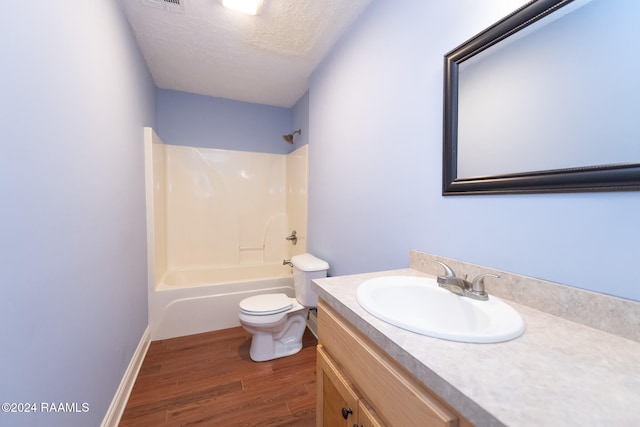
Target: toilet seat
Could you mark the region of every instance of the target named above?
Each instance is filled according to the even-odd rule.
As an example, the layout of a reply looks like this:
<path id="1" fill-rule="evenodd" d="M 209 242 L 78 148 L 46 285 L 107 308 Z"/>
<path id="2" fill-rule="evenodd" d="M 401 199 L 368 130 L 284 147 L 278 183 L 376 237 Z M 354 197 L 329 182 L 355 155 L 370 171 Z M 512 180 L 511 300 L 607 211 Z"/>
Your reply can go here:
<path id="1" fill-rule="evenodd" d="M 249 325 L 264 327 L 273 327 L 286 320 L 288 315 L 307 309 L 297 301 L 296 298 L 291 298 L 284 294 L 263 294 L 246 298 L 240 302 L 240 310 L 239 317 L 242 323 Z M 262 309 L 262 311 L 257 310 Z"/>
<path id="2" fill-rule="evenodd" d="M 239 304 L 241 312 L 248 315 L 257 316 L 267 316 L 282 313 L 288 311 L 293 305 L 293 299 L 282 293 L 277 294 L 265 294 L 257 295 L 243 299 Z"/>

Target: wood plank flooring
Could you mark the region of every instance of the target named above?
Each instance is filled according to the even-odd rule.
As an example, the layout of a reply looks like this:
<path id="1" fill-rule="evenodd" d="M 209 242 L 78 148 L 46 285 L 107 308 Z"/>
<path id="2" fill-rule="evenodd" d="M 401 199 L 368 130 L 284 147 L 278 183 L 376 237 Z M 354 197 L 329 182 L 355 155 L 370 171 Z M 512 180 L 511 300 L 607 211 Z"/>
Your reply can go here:
<path id="1" fill-rule="evenodd" d="M 311 427 L 315 425 L 316 392 L 315 387 L 316 338 L 306 329 L 303 341 L 303 349 L 295 355 L 266 362 L 252 362 L 249 356 L 250 335 L 240 327 L 152 342 L 145 358 L 119 425 L 123 427 L 152 426 L 156 427 L 191 426 L 239 427 L 243 426 L 278 427 L 282 426 Z"/>

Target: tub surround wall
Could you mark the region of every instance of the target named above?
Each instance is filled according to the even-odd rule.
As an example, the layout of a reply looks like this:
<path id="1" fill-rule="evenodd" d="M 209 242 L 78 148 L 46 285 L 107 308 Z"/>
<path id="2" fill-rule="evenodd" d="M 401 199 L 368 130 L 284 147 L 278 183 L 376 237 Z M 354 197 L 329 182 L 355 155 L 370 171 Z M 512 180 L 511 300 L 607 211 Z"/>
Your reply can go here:
<path id="1" fill-rule="evenodd" d="M 305 253 L 307 248 L 307 233 L 308 177 L 308 145 L 304 145 L 286 156 L 286 210 L 289 222 L 287 232 L 296 231 L 298 238 L 296 245 L 287 245 L 289 257 Z"/>
<path id="2" fill-rule="evenodd" d="M 167 186 L 166 173 L 166 150 L 165 145 L 152 128 L 145 128 L 145 157 L 146 191 L 147 197 L 153 196 L 151 200 L 147 200 L 147 210 L 148 258 L 155 260 L 150 265 L 152 275 L 150 275 L 150 290 L 155 284 L 155 278 L 161 278 L 167 269 L 167 219 L 166 208 L 167 204 L 166 191 Z"/>
<path id="3" fill-rule="evenodd" d="M 248 265 L 278 263 L 284 259 L 306 251 L 307 191 L 307 146 L 302 147 L 286 156 L 273 154 L 166 145 L 149 129 L 153 142 L 151 146 L 154 184 L 147 190 L 152 191 L 153 200 L 148 201 L 153 208 L 155 269 L 156 281 L 160 281 L 166 272 L 228 266 L 242 264 Z M 300 239 L 294 246 L 284 238 L 295 229 Z"/>
<path id="4" fill-rule="evenodd" d="M 289 235 L 285 193 L 286 159 L 283 155 L 166 145 L 166 241 L 167 265 L 169 270 L 189 269 L 240 264 L 256 264 L 282 262 L 283 257 L 287 257 L 290 243 L 284 239 Z"/>

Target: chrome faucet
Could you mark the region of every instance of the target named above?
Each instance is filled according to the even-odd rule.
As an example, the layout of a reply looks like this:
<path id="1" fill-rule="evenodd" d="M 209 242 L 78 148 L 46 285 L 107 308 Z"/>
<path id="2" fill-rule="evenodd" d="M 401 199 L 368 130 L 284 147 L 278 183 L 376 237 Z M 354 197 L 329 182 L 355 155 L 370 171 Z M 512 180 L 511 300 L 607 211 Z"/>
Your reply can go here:
<path id="1" fill-rule="evenodd" d="M 488 295 L 485 290 L 484 279 L 486 277 L 492 277 L 499 278 L 499 275 L 488 273 L 479 275 L 470 282 L 466 280 L 466 276 L 462 278 L 457 277 L 451 268 L 446 264 L 439 261 L 435 261 L 445 268 L 445 274 L 437 276 L 437 282 L 439 286 L 450 291 L 458 295 L 484 301 L 488 300 Z"/>

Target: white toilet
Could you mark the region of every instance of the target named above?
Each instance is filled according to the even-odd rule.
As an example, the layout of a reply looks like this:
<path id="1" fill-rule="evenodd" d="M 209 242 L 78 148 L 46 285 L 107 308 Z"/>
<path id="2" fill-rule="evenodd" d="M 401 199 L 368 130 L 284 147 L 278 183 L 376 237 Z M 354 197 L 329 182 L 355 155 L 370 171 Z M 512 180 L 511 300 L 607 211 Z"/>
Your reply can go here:
<path id="1" fill-rule="evenodd" d="M 302 338 L 306 325 L 308 309 L 317 307 L 318 296 L 310 287 L 312 279 L 326 277 L 329 267 L 328 263 L 309 254 L 301 254 L 291 258 L 295 291 L 295 298 L 288 297 L 285 293 L 257 295 L 243 299 L 239 304 L 240 308 L 239 320 L 244 329 L 253 335 L 250 350 L 250 358 L 255 361 L 266 361 L 295 354 L 302 349 Z"/>

